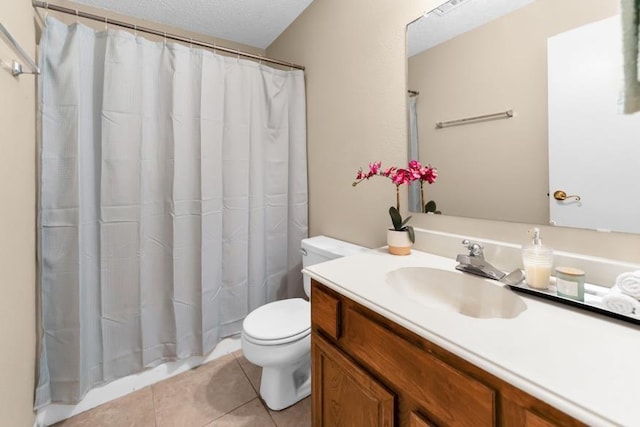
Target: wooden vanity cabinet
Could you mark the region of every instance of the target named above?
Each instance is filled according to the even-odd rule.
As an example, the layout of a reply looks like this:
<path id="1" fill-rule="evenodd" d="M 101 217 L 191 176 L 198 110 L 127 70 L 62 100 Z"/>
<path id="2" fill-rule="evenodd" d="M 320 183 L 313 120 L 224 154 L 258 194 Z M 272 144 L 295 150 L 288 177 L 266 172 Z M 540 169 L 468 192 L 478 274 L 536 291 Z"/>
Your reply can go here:
<path id="1" fill-rule="evenodd" d="M 550 406 L 378 314 L 312 280 L 312 426 L 400 426 L 423 427 L 448 426 L 501 426 L 514 427 L 579 426 L 583 424 Z"/>

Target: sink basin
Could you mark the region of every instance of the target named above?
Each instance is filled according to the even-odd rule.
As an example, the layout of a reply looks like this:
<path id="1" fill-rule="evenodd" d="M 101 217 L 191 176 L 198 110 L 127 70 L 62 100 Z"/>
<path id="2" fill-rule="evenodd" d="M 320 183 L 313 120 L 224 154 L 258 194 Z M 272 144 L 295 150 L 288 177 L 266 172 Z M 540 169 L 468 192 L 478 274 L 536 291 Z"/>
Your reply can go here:
<path id="1" fill-rule="evenodd" d="M 429 308 L 457 312 L 466 316 L 477 318 L 514 318 L 524 311 L 527 307 L 523 299 L 512 291 L 503 287 L 500 283 L 459 272 L 423 267 L 408 267 L 395 270 L 386 274 L 386 283 L 404 296 Z"/>

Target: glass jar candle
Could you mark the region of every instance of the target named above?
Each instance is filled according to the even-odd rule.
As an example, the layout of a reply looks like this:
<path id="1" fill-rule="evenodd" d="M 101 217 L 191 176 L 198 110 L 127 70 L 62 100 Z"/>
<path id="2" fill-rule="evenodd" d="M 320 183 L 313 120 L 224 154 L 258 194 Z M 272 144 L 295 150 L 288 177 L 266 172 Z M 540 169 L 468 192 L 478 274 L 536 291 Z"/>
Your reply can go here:
<path id="1" fill-rule="evenodd" d="M 577 268 L 569 267 L 556 267 L 556 283 L 557 295 L 563 297 L 572 299 L 584 302 L 584 294 L 585 272 Z"/>

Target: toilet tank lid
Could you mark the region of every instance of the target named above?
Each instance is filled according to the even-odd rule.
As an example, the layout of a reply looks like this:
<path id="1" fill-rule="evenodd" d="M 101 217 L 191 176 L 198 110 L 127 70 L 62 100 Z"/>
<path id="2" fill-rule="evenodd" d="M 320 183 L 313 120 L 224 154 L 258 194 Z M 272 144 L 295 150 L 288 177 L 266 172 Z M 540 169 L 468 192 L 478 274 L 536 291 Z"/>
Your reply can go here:
<path id="1" fill-rule="evenodd" d="M 301 247 L 309 252 L 317 253 L 329 258 L 333 258 L 346 256 L 371 250 L 370 249 L 359 245 L 321 235 L 314 237 L 303 239 L 301 243 Z"/>

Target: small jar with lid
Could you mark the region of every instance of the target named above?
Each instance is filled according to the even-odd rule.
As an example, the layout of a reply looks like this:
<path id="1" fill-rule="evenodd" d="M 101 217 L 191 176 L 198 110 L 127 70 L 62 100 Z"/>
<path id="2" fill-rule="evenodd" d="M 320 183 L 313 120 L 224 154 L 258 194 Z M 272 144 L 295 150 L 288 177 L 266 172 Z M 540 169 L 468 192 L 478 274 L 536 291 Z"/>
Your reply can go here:
<path id="1" fill-rule="evenodd" d="M 584 294 L 585 272 L 577 268 L 569 267 L 556 267 L 556 283 L 557 295 L 562 297 L 584 302 Z"/>

